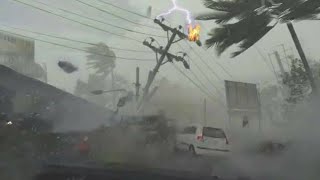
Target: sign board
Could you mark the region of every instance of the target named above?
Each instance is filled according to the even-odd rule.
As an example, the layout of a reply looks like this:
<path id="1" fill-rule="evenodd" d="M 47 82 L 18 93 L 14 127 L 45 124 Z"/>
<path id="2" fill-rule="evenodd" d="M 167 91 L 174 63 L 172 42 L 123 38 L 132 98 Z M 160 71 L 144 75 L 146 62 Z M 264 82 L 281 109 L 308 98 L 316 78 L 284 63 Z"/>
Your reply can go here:
<path id="1" fill-rule="evenodd" d="M 233 128 L 233 130 L 242 129 L 246 132 L 253 132 L 257 130 L 261 130 L 261 122 L 260 106 L 259 95 L 256 84 L 246 83 L 243 82 L 225 81 L 226 96 L 227 100 L 229 120 L 230 124 Z"/>
<path id="2" fill-rule="evenodd" d="M 260 108 L 258 94 L 256 84 L 247 83 L 230 81 L 225 81 L 225 85 L 226 91 L 227 102 L 229 110 L 255 110 Z"/>

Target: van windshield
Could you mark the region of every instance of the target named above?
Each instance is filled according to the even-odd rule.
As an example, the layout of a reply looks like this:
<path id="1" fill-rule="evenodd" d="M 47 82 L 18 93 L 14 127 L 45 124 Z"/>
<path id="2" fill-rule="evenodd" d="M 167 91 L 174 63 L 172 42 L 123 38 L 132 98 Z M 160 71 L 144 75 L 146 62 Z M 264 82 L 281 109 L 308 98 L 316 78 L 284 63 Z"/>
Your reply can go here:
<path id="1" fill-rule="evenodd" d="M 209 127 L 204 127 L 203 130 L 203 136 L 217 138 L 226 138 L 226 136 L 223 130 L 215 128 Z"/>

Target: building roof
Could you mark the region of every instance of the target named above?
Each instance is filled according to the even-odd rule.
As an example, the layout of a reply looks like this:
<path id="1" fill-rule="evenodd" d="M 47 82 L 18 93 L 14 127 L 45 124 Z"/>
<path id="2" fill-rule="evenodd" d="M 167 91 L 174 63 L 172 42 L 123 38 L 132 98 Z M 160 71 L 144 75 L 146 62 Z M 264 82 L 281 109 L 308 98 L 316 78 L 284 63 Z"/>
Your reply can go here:
<path id="1" fill-rule="evenodd" d="M 20 93 L 28 95 L 36 95 L 46 102 L 50 103 L 54 103 L 57 107 L 55 112 L 59 118 L 54 120 L 56 122 L 56 126 L 57 130 L 86 130 L 95 128 L 101 125 L 109 124 L 109 118 L 113 115 L 112 111 L 99 106 L 89 102 L 81 98 L 75 96 L 67 92 L 61 90 L 53 86 L 32 78 L 23 75 L 5 66 L 0 65 L 0 86 L 16 93 Z"/>

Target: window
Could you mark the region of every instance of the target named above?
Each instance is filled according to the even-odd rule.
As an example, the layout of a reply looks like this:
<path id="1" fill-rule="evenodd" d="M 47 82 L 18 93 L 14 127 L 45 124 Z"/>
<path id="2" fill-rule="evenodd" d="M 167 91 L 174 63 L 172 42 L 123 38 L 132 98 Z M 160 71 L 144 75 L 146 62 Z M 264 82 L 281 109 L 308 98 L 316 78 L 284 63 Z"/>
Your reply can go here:
<path id="1" fill-rule="evenodd" d="M 182 134 L 195 134 L 196 132 L 196 127 L 192 126 L 193 127 L 186 127 L 184 130 L 183 128 Z"/>
<path id="2" fill-rule="evenodd" d="M 203 130 L 203 136 L 217 138 L 226 138 L 226 136 L 223 130 L 215 128 L 208 127 L 204 127 Z"/>

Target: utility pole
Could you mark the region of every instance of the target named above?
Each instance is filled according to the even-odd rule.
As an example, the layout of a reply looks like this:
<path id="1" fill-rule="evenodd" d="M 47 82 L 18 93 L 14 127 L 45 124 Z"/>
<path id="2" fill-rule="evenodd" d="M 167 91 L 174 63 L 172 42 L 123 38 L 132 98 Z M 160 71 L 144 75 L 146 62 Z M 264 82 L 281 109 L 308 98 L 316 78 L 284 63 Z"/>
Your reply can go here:
<path id="1" fill-rule="evenodd" d="M 314 79 L 313 74 L 311 70 L 306 57 L 299 40 L 292 23 L 290 22 L 288 22 L 287 25 L 297 50 L 300 56 L 302 62 L 304 66 L 304 68 L 307 74 L 308 78 L 309 79 L 312 90 L 312 94 L 316 95 L 318 94 L 318 90 Z"/>
<path id="2" fill-rule="evenodd" d="M 275 50 L 274 54 L 279 66 L 281 74 L 284 75 L 285 73 L 285 71 L 282 63 L 281 60 L 279 53 L 276 51 Z"/>
<path id="3" fill-rule="evenodd" d="M 136 92 L 136 101 L 138 101 L 140 94 L 140 86 L 141 86 L 140 82 L 140 78 L 139 74 L 140 76 L 140 71 L 139 67 L 136 67 L 136 80 L 135 84 Z"/>
<path id="4" fill-rule="evenodd" d="M 287 49 L 286 49 L 284 44 L 281 44 L 281 45 L 284 55 L 286 62 L 289 64 L 288 56 L 287 51 Z"/>
<path id="5" fill-rule="evenodd" d="M 157 40 L 151 37 L 150 36 L 151 42 L 149 42 L 145 40 L 142 44 L 153 50 L 156 54 L 157 63 L 153 70 L 149 72 L 148 79 L 144 89 L 143 90 L 143 98 L 141 102 L 138 107 L 138 109 L 140 108 L 142 104 L 146 101 L 149 95 L 149 90 L 153 81 L 161 66 L 168 62 L 173 62 L 173 60 L 177 61 L 177 62 L 181 61 L 186 69 L 189 69 L 190 67 L 186 60 L 184 58 L 186 55 L 186 53 L 183 53 L 183 56 L 177 56 L 172 54 L 168 52 L 172 44 L 176 43 L 177 42 L 188 38 L 188 35 L 187 35 L 182 32 L 181 33 L 182 26 L 179 26 L 179 28 L 173 28 L 164 24 L 163 23 L 164 19 L 160 20 L 155 18 L 154 23 L 158 24 L 163 30 L 167 32 L 168 43 L 167 44 L 163 50 L 163 46 L 157 47 L 153 46 L 152 43 Z M 195 42 L 200 46 L 201 46 L 201 42 L 199 40 Z M 169 39 L 169 32 L 171 32 L 171 36 Z M 161 55 L 159 59 L 158 58 L 158 54 L 160 54 Z M 167 61 L 165 61 L 166 56 L 167 57 Z M 178 40 L 174 40 L 177 38 L 178 36 Z"/>
<path id="6" fill-rule="evenodd" d="M 42 66 L 44 70 L 44 74 L 45 72 L 44 77 L 44 82 L 47 83 L 48 83 L 48 77 L 47 64 L 46 63 L 42 63 L 43 66 Z"/>
<path id="7" fill-rule="evenodd" d="M 206 118 L 207 111 L 206 113 L 207 106 L 206 97 L 204 100 L 204 105 L 203 103 L 204 107 L 204 112 L 203 116 L 204 120 L 204 126 L 207 126 L 207 116 Z"/>
<path id="8" fill-rule="evenodd" d="M 116 106 L 116 96 L 114 90 L 112 93 L 112 98 L 113 108 L 117 107 Z M 112 85 L 112 89 L 115 89 L 114 78 L 114 71 L 112 68 L 111 77 Z"/>

